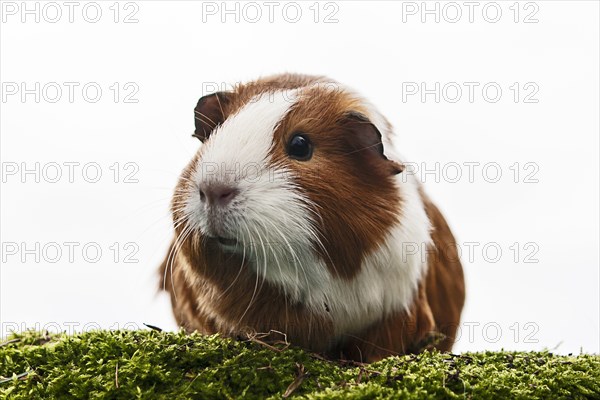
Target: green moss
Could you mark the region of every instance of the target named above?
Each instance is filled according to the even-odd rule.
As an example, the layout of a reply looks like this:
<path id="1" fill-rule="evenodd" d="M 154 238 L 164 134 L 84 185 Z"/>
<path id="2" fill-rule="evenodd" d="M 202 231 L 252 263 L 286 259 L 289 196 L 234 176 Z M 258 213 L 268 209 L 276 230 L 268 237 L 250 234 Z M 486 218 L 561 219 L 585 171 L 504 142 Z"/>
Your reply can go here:
<path id="1" fill-rule="evenodd" d="M 313 399 L 348 398 L 353 399 L 491 398 L 506 399 L 528 399 L 532 398 L 571 399 L 600 398 L 600 355 L 559 356 L 546 352 L 488 352 L 457 355 L 435 352 L 389 358 L 369 365 L 343 364 L 322 360 L 318 356 L 293 348 L 274 350 L 255 342 L 240 342 L 213 336 L 192 335 L 151 331 L 98 331 L 73 336 L 61 335 L 46 336 L 36 332 L 14 335 L 0 345 L 0 397 L 14 399 L 42 399 L 55 398 L 108 399 L 265 398 L 281 398 L 287 390 L 294 397 Z"/>

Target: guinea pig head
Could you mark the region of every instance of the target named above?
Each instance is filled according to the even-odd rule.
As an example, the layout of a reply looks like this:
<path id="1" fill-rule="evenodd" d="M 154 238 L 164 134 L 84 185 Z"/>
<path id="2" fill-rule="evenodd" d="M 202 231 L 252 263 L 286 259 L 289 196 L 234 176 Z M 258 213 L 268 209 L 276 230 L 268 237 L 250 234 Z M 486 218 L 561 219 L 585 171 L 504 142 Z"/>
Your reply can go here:
<path id="1" fill-rule="evenodd" d="M 183 240 L 194 241 L 197 249 L 210 242 L 216 244 L 210 250 L 238 256 L 265 278 L 274 282 L 287 282 L 293 291 L 294 283 L 319 278 L 310 269 L 312 264 L 325 264 L 330 273 L 341 278 L 351 278 L 359 271 L 364 257 L 383 243 L 389 230 L 401 217 L 401 200 L 396 181 L 403 165 L 387 158 L 379 128 L 372 121 L 372 111 L 358 96 L 339 87 L 310 86 L 279 90 L 237 87 L 234 91 L 214 94 L 201 98 L 195 110 L 196 124 L 195 136 L 202 140 L 202 145 L 181 176 L 172 205 L 176 231 Z"/>

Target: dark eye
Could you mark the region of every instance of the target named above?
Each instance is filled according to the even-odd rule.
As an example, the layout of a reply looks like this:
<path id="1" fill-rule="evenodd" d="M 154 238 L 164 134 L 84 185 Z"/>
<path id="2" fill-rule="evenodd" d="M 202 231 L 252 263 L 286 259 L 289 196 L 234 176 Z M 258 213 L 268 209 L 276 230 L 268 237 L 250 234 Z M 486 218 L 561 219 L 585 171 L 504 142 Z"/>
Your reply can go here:
<path id="1" fill-rule="evenodd" d="M 309 160 L 312 156 L 313 151 L 311 142 L 306 135 L 302 134 L 294 134 L 289 142 L 287 149 L 288 155 L 293 158 L 298 160 L 303 161 Z"/>

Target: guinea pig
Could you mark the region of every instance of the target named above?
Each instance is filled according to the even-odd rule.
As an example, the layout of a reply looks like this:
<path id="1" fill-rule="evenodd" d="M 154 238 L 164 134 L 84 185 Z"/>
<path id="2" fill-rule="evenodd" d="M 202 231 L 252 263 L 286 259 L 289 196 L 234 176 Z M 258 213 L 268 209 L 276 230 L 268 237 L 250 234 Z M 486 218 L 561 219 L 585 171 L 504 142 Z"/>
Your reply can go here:
<path id="1" fill-rule="evenodd" d="M 387 356 L 420 351 L 431 346 L 447 352 L 453 346 L 465 297 L 464 279 L 454 237 L 440 212 L 425 194 L 414 174 L 408 174 L 396 152 L 393 127 L 369 102 L 354 91 L 326 77 L 284 74 L 236 85 L 232 90 L 202 96 L 195 107 L 195 135 L 202 145 L 181 174 L 171 204 L 175 235 L 160 271 L 162 289 L 169 292 L 176 322 L 187 330 L 244 339 L 259 334 L 262 341 L 280 340 L 332 358 L 371 362 Z"/>

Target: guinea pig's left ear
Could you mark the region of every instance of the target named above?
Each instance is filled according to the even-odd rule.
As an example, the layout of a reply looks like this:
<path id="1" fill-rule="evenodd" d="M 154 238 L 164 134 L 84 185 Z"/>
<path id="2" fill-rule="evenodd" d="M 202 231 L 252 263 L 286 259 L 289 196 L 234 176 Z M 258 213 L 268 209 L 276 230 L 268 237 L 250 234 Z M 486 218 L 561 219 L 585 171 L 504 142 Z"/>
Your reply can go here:
<path id="1" fill-rule="evenodd" d="M 225 110 L 231 99 L 232 93 L 226 92 L 218 92 L 201 97 L 198 102 L 194 110 L 195 124 L 195 131 L 192 136 L 196 137 L 202 141 L 206 140 L 214 129 L 219 125 L 223 123 L 226 118 Z"/>
<path id="2" fill-rule="evenodd" d="M 352 132 L 352 143 L 356 152 L 363 151 L 367 151 L 375 153 L 385 161 L 389 169 L 391 175 L 395 175 L 403 172 L 405 166 L 395 161 L 388 159 L 384 152 L 384 147 L 382 141 L 382 135 L 375 125 L 364 115 L 352 112 L 344 116 L 343 126 Z"/>

